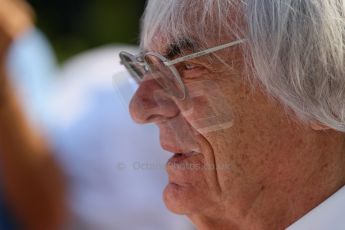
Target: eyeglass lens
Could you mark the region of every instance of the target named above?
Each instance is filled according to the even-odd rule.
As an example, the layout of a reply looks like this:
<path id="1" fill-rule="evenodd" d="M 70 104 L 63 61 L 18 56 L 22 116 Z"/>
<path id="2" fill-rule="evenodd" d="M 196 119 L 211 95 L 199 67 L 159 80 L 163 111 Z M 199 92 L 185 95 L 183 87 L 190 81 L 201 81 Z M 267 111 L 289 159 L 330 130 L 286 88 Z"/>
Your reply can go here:
<path id="1" fill-rule="evenodd" d="M 169 93 L 178 98 L 183 98 L 185 94 L 184 90 L 184 86 L 180 79 L 180 77 L 178 71 L 173 66 L 168 68 L 160 58 L 153 55 L 147 54 L 144 58 L 149 68 L 149 73 L 152 73 L 152 76 L 161 86 L 164 89 Z"/>

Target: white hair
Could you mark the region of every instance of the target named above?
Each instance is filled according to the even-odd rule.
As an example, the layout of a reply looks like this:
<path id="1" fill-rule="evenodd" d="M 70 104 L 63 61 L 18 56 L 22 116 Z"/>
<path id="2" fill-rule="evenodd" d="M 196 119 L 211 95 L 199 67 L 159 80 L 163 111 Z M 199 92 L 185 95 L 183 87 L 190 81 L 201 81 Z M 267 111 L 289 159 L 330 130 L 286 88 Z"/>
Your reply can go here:
<path id="1" fill-rule="evenodd" d="M 266 89 L 269 95 L 279 99 L 282 103 L 290 108 L 304 121 L 318 121 L 334 129 L 345 132 L 345 68 L 344 64 L 345 46 L 345 0 L 340 0 L 149 0 L 143 20 L 141 47 L 148 47 L 156 34 L 177 42 L 180 37 L 192 38 L 206 48 L 210 39 L 221 42 L 223 37 L 240 38 L 247 37 L 247 45 L 243 46 L 245 56 L 244 60 L 247 67 L 253 72 L 255 77 Z"/>

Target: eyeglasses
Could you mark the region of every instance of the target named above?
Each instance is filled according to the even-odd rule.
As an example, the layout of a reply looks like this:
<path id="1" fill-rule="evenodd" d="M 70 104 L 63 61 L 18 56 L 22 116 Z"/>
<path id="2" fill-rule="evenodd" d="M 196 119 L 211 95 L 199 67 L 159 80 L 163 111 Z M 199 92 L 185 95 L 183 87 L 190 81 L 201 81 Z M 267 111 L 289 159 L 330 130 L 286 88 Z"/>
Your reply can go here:
<path id="1" fill-rule="evenodd" d="M 240 44 L 246 41 L 246 39 L 241 39 L 225 44 L 221 45 L 197 52 L 184 56 L 171 60 L 158 53 L 154 52 L 148 52 L 137 55 L 133 55 L 127 52 L 123 51 L 119 54 L 121 62 L 126 68 L 133 78 L 139 85 L 143 80 L 145 75 L 150 74 L 159 84 L 166 92 L 180 100 L 184 100 L 186 97 L 186 87 L 183 82 L 180 74 L 175 65 L 182 62 L 209 54 L 220 50 Z"/>

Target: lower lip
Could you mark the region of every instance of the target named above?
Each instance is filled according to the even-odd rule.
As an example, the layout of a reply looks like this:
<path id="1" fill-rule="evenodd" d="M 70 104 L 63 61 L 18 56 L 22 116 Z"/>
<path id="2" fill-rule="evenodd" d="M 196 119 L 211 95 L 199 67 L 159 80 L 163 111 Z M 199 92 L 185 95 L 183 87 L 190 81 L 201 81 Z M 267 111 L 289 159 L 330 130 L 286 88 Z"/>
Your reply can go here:
<path id="1" fill-rule="evenodd" d="M 182 186 L 176 183 L 170 182 L 169 182 L 167 186 L 169 189 L 180 189 Z"/>
<path id="2" fill-rule="evenodd" d="M 202 164 L 202 160 L 200 158 L 202 154 L 196 153 L 192 154 L 174 154 L 168 161 L 166 167 L 167 172 L 169 176 L 169 189 L 182 189 L 182 187 L 188 186 L 194 183 L 192 182 L 198 178 L 197 174 L 198 175 L 202 170 L 197 170 L 200 168 L 200 164 Z"/>

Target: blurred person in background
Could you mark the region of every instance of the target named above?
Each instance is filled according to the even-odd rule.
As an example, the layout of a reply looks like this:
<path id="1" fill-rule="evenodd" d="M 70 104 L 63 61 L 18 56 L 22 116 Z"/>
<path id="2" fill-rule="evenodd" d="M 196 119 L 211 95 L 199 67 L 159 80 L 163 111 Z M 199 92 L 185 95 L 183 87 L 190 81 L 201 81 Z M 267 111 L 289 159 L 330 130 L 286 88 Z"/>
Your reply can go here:
<path id="1" fill-rule="evenodd" d="M 38 130 L 33 128 L 32 124 L 27 120 L 8 74 L 6 66 L 7 55 L 11 45 L 18 38 L 29 31 L 32 27 L 32 13 L 29 7 L 23 2 L 19 0 L 0 0 L 0 7 L 0 88 L 1 105 L 0 114 L 0 170 L 1 198 L 3 206 L 1 208 L 4 215 L 2 229 L 59 229 L 62 225 L 66 213 L 65 202 L 64 184 L 62 174 L 58 167 L 49 147 L 42 137 Z"/>
<path id="2" fill-rule="evenodd" d="M 121 229 L 153 229 L 178 230 L 191 229 L 188 221 L 166 211 L 163 203 L 158 197 L 166 179 L 163 171 L 167 155 L 162 155 L 155 137 L 157 131 L 155 127 L 143 127 L 133 124 L 123 104 L 129 98 L 136 87 L 128 80 L 128 74 L 123 72 L 123 67 L 118 64 L 118 60 L 114 59 L 122 48 L 113 46 L 108 46 L 81 54 L 67 61 L 61 68 L 57 67 L 55 58 L 50 46 L 43 34 L 32 27 L 18 36 L 9 50 L 8 61 L 8 67 L 13 85 L 24 109 L 25 116 L 32 126 L 44 133 L 65 176 L 69 214 L 68 220 L 64 224 L 65 229 L 100 229 L 104 230 Z M 112 76 L 117 73 L 116 81 L 113 85 Z M 134 51 L 134 47 L 126 47 L 127 51 Z"/>

